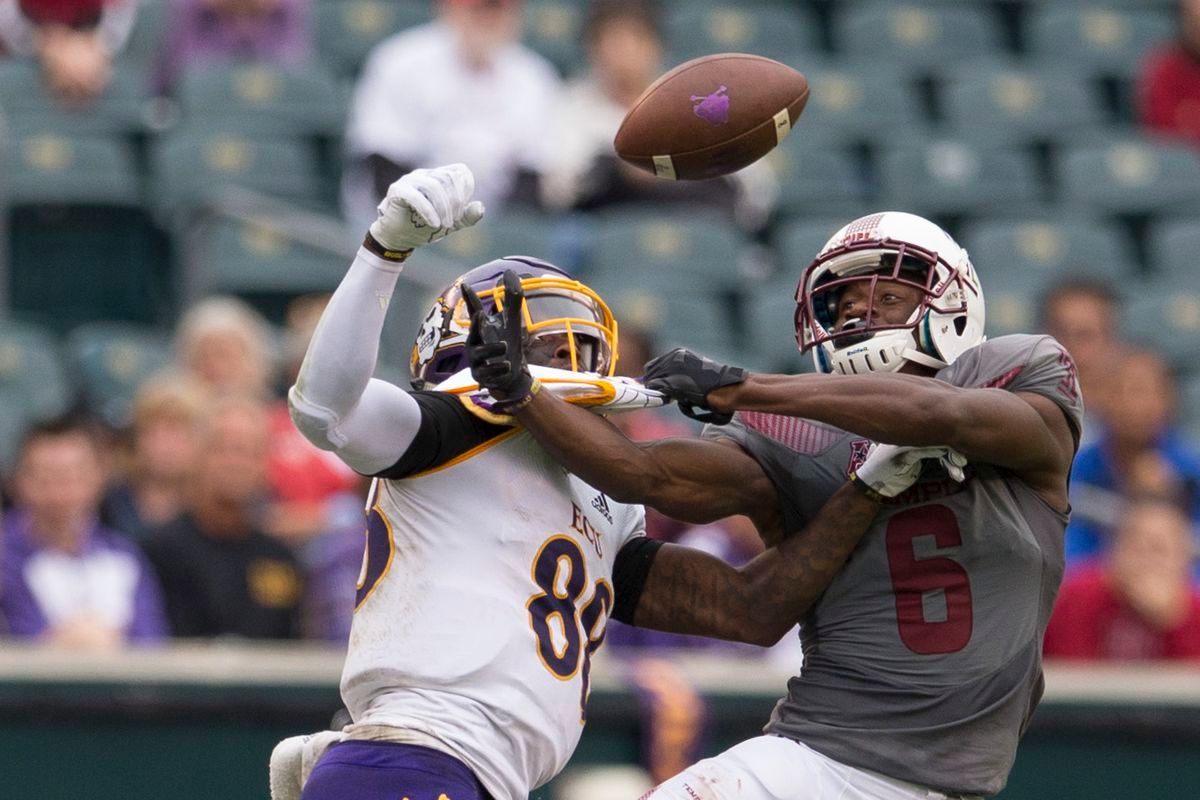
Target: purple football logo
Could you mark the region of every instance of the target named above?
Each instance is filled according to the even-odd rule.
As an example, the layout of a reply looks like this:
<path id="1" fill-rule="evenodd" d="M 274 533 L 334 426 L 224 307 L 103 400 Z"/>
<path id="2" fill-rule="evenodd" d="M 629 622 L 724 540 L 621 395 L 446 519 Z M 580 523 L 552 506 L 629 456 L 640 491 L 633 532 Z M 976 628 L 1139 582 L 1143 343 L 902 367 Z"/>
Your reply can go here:
<path id="1" fill-rule="evenodd" d="M 726 93 L 728 88 L 722 84 L 717 90 L 706 96 L 691 96 L 691 101 L 695 104 L 693 108 L 694 114 L 706 122 L 715 126 L 723 125 L 728 122 L 729 116 L 730 98 Z"/>

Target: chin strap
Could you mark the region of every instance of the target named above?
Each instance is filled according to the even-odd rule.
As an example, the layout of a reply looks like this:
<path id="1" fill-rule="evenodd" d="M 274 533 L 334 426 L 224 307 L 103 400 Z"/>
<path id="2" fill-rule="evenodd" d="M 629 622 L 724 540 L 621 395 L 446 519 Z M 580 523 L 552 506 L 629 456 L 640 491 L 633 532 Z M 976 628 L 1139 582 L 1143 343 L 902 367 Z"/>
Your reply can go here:
<path id="1" fill-rule="evenodd" d="M 935 369 L 940 370 L 948 366 L 946 362 L 929 355 L 915 348 L 909 347 L 904 350 L 901 355 L 903 359 Z"/>

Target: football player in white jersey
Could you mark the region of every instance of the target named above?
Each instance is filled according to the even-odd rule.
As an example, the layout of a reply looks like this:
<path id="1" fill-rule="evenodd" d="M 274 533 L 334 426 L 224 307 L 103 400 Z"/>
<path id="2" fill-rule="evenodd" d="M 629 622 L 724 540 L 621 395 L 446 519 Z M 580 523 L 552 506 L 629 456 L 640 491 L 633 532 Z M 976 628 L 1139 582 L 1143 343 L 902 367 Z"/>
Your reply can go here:
<path id="1" fill-rule="evenodd" d="M 420 327 L 412 357 L 415 392 L 372 378 L 384 317 L 403 263 L 414 250 L 480 220 L 484 208 L 471 200 L 473 177 L 463 164 L 410 173 L 393 184 L 354 262 L 325 310 L 289 399 L 294 421 L 307 438 L 374 480 L 370 493 L 365 551 L 341 692 L 353 720 L 342 740 L 314 759 L 314 741 L 277 753 L 271 789 L 278 800 L 297 794 L 304 771 L 303 800 L 521 800 L 563 768 L 579 738 L 586 716 L 591 655 L 601 643 L 609 615 L 655 629 L 771 644 L 789 630 L 839 568 L 878 509 L 877 498 L 847 483 L 809 527 L 739 570 L 703 553 L 646 539 L 642 507 L 616 502 L 560 467 L 527 432 L 511 422 L 512 403 L 447 388 L 466 372 L 468 350 L 486 357 L 496 344 L 469 339 L 468 300 L 480 317 L 502 311 L 532 364 L 584 373 L 603 384 L 613 372 L 618 328 L 602 299 L 552 265 L 519 255 L 500 259 L 468 271 L 441 295 Z M 880 449 L 859 473 L 882 494 L 895 494 L 910 485 L 926 452 Z M 646 581 L 653 561 L 657 578 Z"/>

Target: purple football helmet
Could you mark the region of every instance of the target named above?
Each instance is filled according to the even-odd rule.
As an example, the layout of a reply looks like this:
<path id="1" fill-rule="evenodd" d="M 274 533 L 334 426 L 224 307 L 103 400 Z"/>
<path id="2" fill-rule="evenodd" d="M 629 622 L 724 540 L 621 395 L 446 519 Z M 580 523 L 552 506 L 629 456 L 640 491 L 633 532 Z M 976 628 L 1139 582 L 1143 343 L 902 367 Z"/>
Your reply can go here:
<path id="1" fill-rule="evenodd" d="M 422 322 L 413 346 L 410 362 L 413 388 L 429 390 L 468 366 L 465 349 L 470 323 L 461 288 L 464 283 L 476 291 L 487 314 L 504 307 L 502 276 L 510 268 L 518 273 L 525 296 L 523 312 L 526 335 L 530 341 L 547 334 L 568 334 L 573 371 L 613 375 L 617 354 L 617 325 L 606 303 L 592 290 L 552 264 L 529 256 L 507 256 L 476 267 L 459 277 L 441 293 Z M 536 354 L 527 353 L 530 363 L 540 363 Z"/>

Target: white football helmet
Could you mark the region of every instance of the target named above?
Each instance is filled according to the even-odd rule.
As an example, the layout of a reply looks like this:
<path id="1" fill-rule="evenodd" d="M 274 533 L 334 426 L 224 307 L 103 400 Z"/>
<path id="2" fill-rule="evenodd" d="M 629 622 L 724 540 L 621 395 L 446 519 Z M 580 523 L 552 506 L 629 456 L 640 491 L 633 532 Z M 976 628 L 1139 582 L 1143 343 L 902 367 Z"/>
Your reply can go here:
<path id="1" fill-rule="evenodd" d="M 824 246 L 802 276 L 797 289 L 796 334 L 801 351 L 813 350 L 817 370 L 824 373 L 856 374 L 897 371 L 907 361 L 941 370 L 966 350 L 984 341 L 985 308 L 982 290 L 967 253 L 941 227 L 921 217 L 903 212 L 882 212 L 857 219 L 840 229 Z M 863 321 L 835 330 L 839 296 L 849 284 L 868 283 L 869 296 L 874 297 L 874 283 L 881 280 L 899 282 L 919 290 L 923 297 L 909 319 L 903 324 L 887 324 L 873 319 L 873 304 Z"/>

